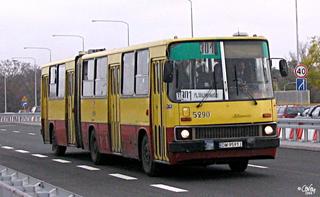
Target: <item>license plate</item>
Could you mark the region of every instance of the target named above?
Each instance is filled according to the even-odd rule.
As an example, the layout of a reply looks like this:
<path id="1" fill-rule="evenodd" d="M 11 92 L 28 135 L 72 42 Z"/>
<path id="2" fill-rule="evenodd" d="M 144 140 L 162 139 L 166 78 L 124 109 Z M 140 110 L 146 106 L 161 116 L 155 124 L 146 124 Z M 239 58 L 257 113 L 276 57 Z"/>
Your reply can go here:
<path id="1" fill-rule="evenodd" d="M 219 144 L 219 148 L 223 149 L 232 148 L 239 148 L 243 147 L 243 145 L 242 141 L 237 141 L 233 142 L 220 142 Z"/>

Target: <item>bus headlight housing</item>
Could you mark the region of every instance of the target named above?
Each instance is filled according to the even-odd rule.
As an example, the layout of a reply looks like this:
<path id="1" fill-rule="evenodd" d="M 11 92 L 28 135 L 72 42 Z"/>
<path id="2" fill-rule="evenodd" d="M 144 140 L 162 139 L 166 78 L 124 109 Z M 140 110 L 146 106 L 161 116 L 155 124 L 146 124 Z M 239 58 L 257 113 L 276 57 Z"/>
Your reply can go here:
<path id="1" fill-rule="evenodd" d="M 264 129 L 265 136 L 266 135 L 271 135 L 275 133 L 275 129 L 271 126 L 267 125 L 269 126 L 265 126 Z"/>
<path id="2" fill-rule="evenodd" d="M 179 140 L 191 140 L 192 138 L 192 129 L 190 128 L 177 128 L 176 131 L 176 139 Z"/>

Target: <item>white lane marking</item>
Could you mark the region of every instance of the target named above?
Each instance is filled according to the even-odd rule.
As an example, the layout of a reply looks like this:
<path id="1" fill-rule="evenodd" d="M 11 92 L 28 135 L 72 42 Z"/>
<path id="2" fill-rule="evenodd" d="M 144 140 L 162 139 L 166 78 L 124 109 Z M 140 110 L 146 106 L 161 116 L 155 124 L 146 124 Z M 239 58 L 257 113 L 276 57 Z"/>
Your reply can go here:
<path id="1" fill-rule="evenodd" d="M 71 161 L 64 160 L 60 159 L 52 159 L 53 161 L 61 163 L 71 163 Z"/>
<path id="2" fill-rule="evenodd" d="M 263 169 L 267 169 L 269 167 L 256 165 L 250 164 L 247 165 L 250 167 L 259 168 Z"/>
<path id="3" fill-rule="evenodd" d="M 101 169 L 97 168 L 85 165 L 77 165 L 77 167 L 92 171 L 97 171 Z"/>
<path id="4" fill-rule="evenodd" d="M 15 150 L 16 152 L 23 153 L 31 153 L 29 151 L 23 150 Z"/>
<path id="5" fill-rule="evenodd" d="M 114 174 L 108 174 L 111 176 L 119 178 L 126 180 L 137 180 L 137 178 L 128 176 L 126 175 L 116 173 Z"/>
<path id="6" fill-rule="evenodd" d="M 178 188 L 162 184 L 154 184 L 150 185 L 150 186 L 162 189 L 168 190 L 174 192 L 188 192 L 188 190 Z"/>
<path id="7" fill-rule="evenodd" d="M 14 131 L 11 132 L 15 133 L 22 133 L 20 131 L 14 130 Z"/>
<path id="8" fill-rule="evenodd" d="M 7 146 L 2 146 L 1 148 L 9 150 L 15 149 L 13 147 Z"/>
<path id="9" fill-rule="evenodd" d="M 36 136 L 35 135 L 37 134 L 33 133 L 28 133 L 28 135 Z"/>
<path id="10" fill-rule="evenodd" d="M 31 155 L 39 158 L 45 158 L 49 156 L 38 154 L 33 154 Z"/>
<path id="11" fill-rule="evenodd" d="M 7 131 L 7 129 L 0 129 L 0 131 Z"/>

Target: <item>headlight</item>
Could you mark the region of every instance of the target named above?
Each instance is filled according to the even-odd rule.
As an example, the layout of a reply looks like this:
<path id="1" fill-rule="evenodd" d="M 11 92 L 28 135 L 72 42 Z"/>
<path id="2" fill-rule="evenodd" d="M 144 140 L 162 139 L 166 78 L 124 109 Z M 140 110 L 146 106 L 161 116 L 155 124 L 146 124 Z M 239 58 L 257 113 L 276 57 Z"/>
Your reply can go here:
<path id="1" fill-rule="evenodd" d="M 188 138 L 190 136 L 190 132 L 187 130 L 185 129 L 181 131 L 181 137 L 184 139 Z"/>
<path id="2" fill-rule="evenodd" d="M 270 126 L 266 126 L 264 129 L 265 134 L 267 135 L 271 135 L 274 131 L 274 129 Z"/>
<path id="3" fill-rule="evenodd" d="M 192 140 L 192 128 L 176 128 L 175 133 L 176 140 Z"/>

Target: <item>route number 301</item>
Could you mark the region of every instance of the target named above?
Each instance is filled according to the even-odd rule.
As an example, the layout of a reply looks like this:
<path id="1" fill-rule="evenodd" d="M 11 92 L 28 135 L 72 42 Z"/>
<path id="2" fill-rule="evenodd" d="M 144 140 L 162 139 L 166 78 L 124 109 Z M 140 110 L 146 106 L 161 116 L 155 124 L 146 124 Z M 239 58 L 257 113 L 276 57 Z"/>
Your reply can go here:
<path id="1" fill-rule="evenodd" d="M 211 113 L 209 112 L 193 112 L 193 118 L 210 118 L 211 117 Z"/>

